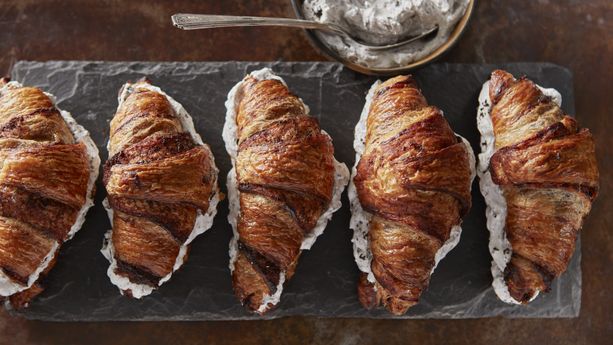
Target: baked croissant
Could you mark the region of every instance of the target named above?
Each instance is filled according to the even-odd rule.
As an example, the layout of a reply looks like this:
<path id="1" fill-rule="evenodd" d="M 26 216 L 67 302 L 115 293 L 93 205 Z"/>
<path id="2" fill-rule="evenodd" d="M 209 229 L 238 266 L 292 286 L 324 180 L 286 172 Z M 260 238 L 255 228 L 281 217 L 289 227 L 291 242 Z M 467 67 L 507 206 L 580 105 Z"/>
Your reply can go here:
<path id="1" fill-rule="evenodd" d="M 267 68 L 250 74 L 230 92 L 227 104 L 228 110 L 224 132 L 224 139 L 234 167 L 228 175 L 228 193 L 231 208 L 229 219 L 235 232 L 230 249 L 230 266 L 235 293 L 243 305 L 261 315 L 278 303 L 284 283 L 292 277 L 302 250 L 310 248 L 318 235 L 322 233 L 333 212 L 340 208 L 340 195 L 347 182 L 349 173 L 346 167 L 334 159 L 332 141 L 328 134 L 321 130 L 316 119 L 308 116 L 308 111 L 302 100 L 290 93 L 283 81 Z"/>
<path id="2" fill-rule="evenodd" d="M 579 129 L 576 121 L 564 113 L 559 107 L 560 95 L 553 89 L 542 89 L 526 78 L 516 79 L 505 71 L 497 70 L 492 73 L 490 81 L 485 84 L 480 97 L 478 124 L 482 137 L 482 151 L 479 164 L 480 186 L 487 203 L 488 228 L 490 232 L 490 250 L 492 257 L 493 286 L 499 298 L 508 303 L 528 303 L 541 292 L 547 292 L 552 280 L 564 272 L 574 251 L 577 235 L 598 191 L 598 172 L 593 139 L 588 129 Z"/>
<path id="3" fill-rule="evenodd" d="M 26 307 L 31 300 L 43 291 L 42 280 L 52 268 L 62 243 L 70 239 L 81 228 L 87 211 L 93 204 L 94 183 L 98 175 L 100 161 L 97 148 L 84 128 L 78 125 L 69 113 L 58 109 L 53 99 L 38 88 L 25 87 L 16 82 L 0 79 L 0 297 L 6 299 L 13 308 Z"/>
<path id="4" fill-rule="evenodd" d="M 107 233 L 102 252 L 111 264 L 107 272 L 113 284 L 117 285 L 123 294 L 136 298 L 145 296 L 170 279 L 171 275 L 186 261 L 190 243 L 198 235 L 211 227 L 219 197 L 217 182 L 217 170 L 212 153 L 196 132 L 191 118 L 179 103 L 145 80 L 132 84 L 127 82 L 120 91 L 118 109 L 110 125 L 109 158 L 104 167 L 104 182 L 108 195 L 105 204 L 112 222 L 112 229 Z"/>
<path id="5" fill-rule="evenodd" d="M 369 309 L 382 304 L 393 314 L 400 315 L 416 304 L 423 290 L 427 288 L 431 274 L 440 259 L 458 243 L 461 229 L 458 225 L 471 206 L 470 190 L 474 173 L 474 157 L 469 144 L 454 133 L 438 108 L 429 105 L 411 76 L 399 76 L 382 83 L 375 83 L 369 93 L 360 121 L 356 127 L 354 146 L 356 150 L 356 163 L 349 191 L 352 208 L 351 227 L 354 231 L 354 255 L 361 272 L 358 288 L 359 298 L 364 307 Z"/>

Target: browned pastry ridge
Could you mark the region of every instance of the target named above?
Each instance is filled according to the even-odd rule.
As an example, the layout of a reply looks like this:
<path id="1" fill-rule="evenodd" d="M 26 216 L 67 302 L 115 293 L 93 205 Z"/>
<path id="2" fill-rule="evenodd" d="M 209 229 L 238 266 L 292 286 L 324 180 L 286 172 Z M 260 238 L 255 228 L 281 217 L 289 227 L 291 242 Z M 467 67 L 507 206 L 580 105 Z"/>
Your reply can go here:
<path id="1" fill-rule="evenodd" d="M 50 98 L 37 88 L 7 85 L 0 95 L 0 268 L 5 276 L 24 287 L 28 285 L 29 278 L 43 263 L 46 256 L 58 245 L 65 241 L 86 199 L 90 169 L 85 146 L 81 143 L 76 143 L 71 130 Z M 42 280 L 55 264 L 56 250 L 53 258 L 31 287 L 8 297 L 12 307 L 19 308 L 26 307 L 30 300 L 43 291 Z M 8 83 L 8 79 L 0 79 L 0 89 Z"/>
<path id="2" fill-rule="evenodd" d="M 368 234 L 372 259 L 371 268 L 376 280 L 374 284 L 368 281 L 366 273 L 362 273 L 358 287 L 360 301 L 367 309 L 382 304 L 391 312 L 399 315 L 418 302 L 419 296 L 429 283 L 430 275 L 435 263 L 435 254 L 450 236 L 451 228 L 461 222 L 461 218 L 471 207 L 470 185 L 472 181 L 469 154 L 465 145 L 454 133 L 438 108 L 429 105 L 411 76 L 398 76 L 383 83 L 375 90 L 368 116 L 365 149 L 357 166 L 357 172 L 354 181 L 362 208 L 372 214 Z"/>
<path id="3" fill-rule="evenodd" d="M 171 273 L 180 249 L 194 228 L 198 210 L 204 213 L 208 210 L 210 201 L 216 189 L 216 173 L 211 165 L 210 151 L 201 145 L 197 145 L 181 123 L 177 115 L 166 97 L 160 93 L 140 87 L 148 81 L 144 80 L 128 86 L 134 89 L 120 105 L 110 125 L 109 158 L 104 167 L 104 182 L 108 195 L 108 201 L 113 211 L 113 221 L 112 241 L 114 258 L 117 262 L 115 274 L 126 277 L 133 283 L 157 287 L 161 279 Z M 125 294 L 132 296 L 132 292 L 128 289 Z"/>
<path id="4" fill-rule="evenodd" d="M 516 79 L 506 71 L 496 70 L 491 75 L 489 94 L 491 102 L 491 116 L 495 138 L 495 152 L 491 158 L 489 169 L 493 180 L 502 190 L 507 203 L 507 213 L 505 230 L 512 249 L 512 257 L 503 274 L 511 296 L 519 302 L 526 303 L 539 291 L 548 292 L 551 281 L 565 271 L 574 250 L 577 235 L 598 191 L 598 171 L 593 138 L 588 129 L 579 129 L 576 121 L 565 114 L 552 99 L 544 95 L 536 85 L 526 78 Z"/>
<path id="5" fill-rule="evenodd" d="M 322 133 L 316 119 L 307 116 L 302 102 L 277 80 L 257 80 L 249 75 L 242 83 L 235 98 L 238 145 L 238 154 L 236 160 L 236 172 L 240 197 L 240 214 L 237 222 L 239 235 L 238 252 L 233 271 L 233 283 L 235 292 L 240 301 L 252 311 L 257 311 L 263 303 L 265 296 L 274 294 L 280 279 L 280 274 L 284 272 L 286 281 L 292 277 L 301 252 L 300 247 L 305 235 L 310 233 L 331 201 L 334 182 L 334 166 L 333 147 L 330 137 Z"/>

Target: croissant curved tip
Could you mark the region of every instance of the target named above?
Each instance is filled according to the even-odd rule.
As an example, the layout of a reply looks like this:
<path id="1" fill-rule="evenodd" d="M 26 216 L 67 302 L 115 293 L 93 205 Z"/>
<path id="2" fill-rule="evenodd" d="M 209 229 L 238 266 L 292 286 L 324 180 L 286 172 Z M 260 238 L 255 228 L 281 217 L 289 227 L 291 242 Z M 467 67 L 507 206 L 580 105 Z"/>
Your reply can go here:
<path id="1" fill-rule="evenodd" d="M 138 79 L 136 83 L 144 83 L 151 84 L 151 80 L 146 76 L 144 76 L 139 79 Z"/>
<path id="2" fill-rule="evenodd" d="M 417 303 L 416 301 L 406 301 L 399 299 L 394 299 L 386 306 L 389 312 L 397 316 L 403 315 L 407 313 L 407 311 Z"/>
<path id="3" fill-rule="evenodd" d="M 400 75 L 389 79 L 382 83 L 379 87 L 380 89 L 395 88 L 403 87 L 405 86 L 417 88 L 417 83 L 415 79 L 412 75 L 408 74 L 410 75 Z"/>
<path id="4" fill-rule="evenodd" d="M 497 69 L 499 70 L 494 70 L 491 74 L 489 88 L 489 96 L 492 103 L 497 103 L 499 99 L 501 94 L 516 80 L 512 74 L 503 70 Z"/>
<path id="5" fill-rule="evenodd" d="M 374 285 L 367 280 L 367 274 L 362 272 L 359 279 L 358 286 L 358 298 L 363 307 L 368 310 L 374 309 L 376 307 L 380 304 Z"/>

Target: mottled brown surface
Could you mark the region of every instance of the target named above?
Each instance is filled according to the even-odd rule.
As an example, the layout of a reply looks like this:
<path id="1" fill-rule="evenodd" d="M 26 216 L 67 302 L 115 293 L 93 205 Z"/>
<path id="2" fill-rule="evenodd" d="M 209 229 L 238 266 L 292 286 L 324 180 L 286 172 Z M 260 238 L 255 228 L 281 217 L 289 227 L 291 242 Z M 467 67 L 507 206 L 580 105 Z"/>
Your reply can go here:
<path id="1" fill-rule="evenodd" d="M 471 170 L 467 148 L 454 133 L 438 108 L 429 105 L 411 76 L 397 76 L 382 83 L 374 90 L 368 116 L 364 151 L 356 168 L 357 173 L 353 180 L 362 208 L 373 214 L 368 230 L 375 282 L 368 284 L 362 279 L 358 286 L 358 295 L 365 308 L 374 308 L 370 296 L 376 290 L 377 300 L 391 313 L 401 315 L 418 302 L 421 293 L 428 287 L 436 253 L 449 238 L 451 228 L 458 223 L 470 207 Z"/>
<path id="2" fill-rule="evenodd" d="M 259 80 L 248 76 L 242 82 L 237 92 L 235 102 L 238 148 L 236 155 L 236 179 L 240 193 L 240 213 L 237 220 L 238 242 L 238 255 L 232 274 L 233 288 L 238 299 L 251 310 L 264 314 L 275 306 L 264 302 L 265 296 L 275 294 L 281 278 L 280 272 L 285 272 L 286 282 L 291 279 L 301 253 L 301 244 L 306 234 L 310 233 L 330 202 L 334 185 L 334 151 L 330 137 L 322 133 L 317 120 L 308 116 L 303 102 L 278 80 Z"/>
<path id="3" fill-rule="evenodd" d="M 475 15 L 466 33 L 457 46 L 440 61 L 465 63 L 523 61 L 549 61 L 569 67 L 574 72 L 576 108 L 583 126 L 591 129 L 596 141 L 601 174 L 601 190 L 581 233 L 583 244 L 583 288 L 581 316 L 577 319 L 541 320 L 512 320 L 497 318 L 474 320 L 441 321 L 429 320 L 332 320 L 296 317 L 272 321 L 161 323 L 45 323 L 14 319 L 0 311 L 0 344 L 135 344 L 139 343 L 276 344 L 310 343 L 317 344 L 402 344 L 406 343 L 433 344 L 607 344 L 613 336 L 611 282 L 613 278 L 613 241 L 611 234 L 613 223 L 613 180 L 610 172 L 613 168 L 613 127 L 611 123 L 611 81 L 613 77 L 613 3 L 609 0 L 515 0 L 478 0 Z M 292 15 L 288 0 L 280 0 L 233 1 L 206 0 L 167 1 L 159 4 L 130 1 L 65 1 L 3 0 L 0 4 L 0 73 L 8 73 L 12 64 L 19 59 L 38 60 L 63 59 L 150 60 L 322 60 L 300 32 L 288 29 L 231 29 L 201 32 L 180 32 L 170 27 L 168 15 L 178 11 L 235 14 Z"/>
<path id="4" fill-rule="evenodd" d="M 55 264 L 56 250 L 68 236 L 71 224 L 75 223 L 79 209 L 85 204 L 90 171 L 84 143 L 76 143 L 67 123 L 49 97 L 37 88 L 8 84 L 8 78 L 0 78 L 0 84 L 3 88 L 0 101 L 0 268 L 6 276 L 24 286 L 49 254 L 53 254 L 53 258 L 27 289 L 10 295 L 7 304 L 18 309 L 28 305 L 29 300 L 42 292 L 43 288 L 39 283 Z"/>
<path id="5" fill-rule="evenodd" d="M 147 284 L 154 287 L 160 286 L 160 279 L 172 273 L 181 247 L 193 228 L 196 220 L 196 208 L 206 212 L 209 207 L 209 201 L 217 188 L 209 149 L 195 143 L 181 123 L 179 116 L 173 109 L 167 97 L 160 93 L 150 90 L 148 81 L 142 80 L 134 84 L 127 84 L 121 89 L 122 99 L 116 113 L 110 123 L 109 153 L 110 159 L 105 163 L 103 180 L 113 211 L 113 229 L 111 239 L 114 248 L 113 255 L 118 263 L 115 273 L 128 279 L 134 283 Z M 185 224 L 182 231 L 176 227 L 181 223 Z M 124 90 L 130 93 L 123 98 Z"/>
<path id="6" fill-rule="evenodd" d="M 491 158 L 489 169 L 494 183 L 500 186 L 504 193 L 508 209 L 505 228 L 506 236 L 513 250 L 511 260 L 504 270 L 504 278 L 512 299 L 526 304 L 539 292 L 547 292 L 552 280 L 560 276 L 566 269 L 574 251 L 577 235 L 584 219 L 589 213 L 593 199 L 597 194 L 599 177 L 593 137 L 588 129 L 579 129 L 577 121 L 565 115 L 559 106 L 550 97 L 546 97 L 534 83 L 526 78 L 516 79 L 507 71 L 497 70 L 492 72 L 489 87 L 491 106 L 490 115 L 496 140 L 496 150 Z"/>

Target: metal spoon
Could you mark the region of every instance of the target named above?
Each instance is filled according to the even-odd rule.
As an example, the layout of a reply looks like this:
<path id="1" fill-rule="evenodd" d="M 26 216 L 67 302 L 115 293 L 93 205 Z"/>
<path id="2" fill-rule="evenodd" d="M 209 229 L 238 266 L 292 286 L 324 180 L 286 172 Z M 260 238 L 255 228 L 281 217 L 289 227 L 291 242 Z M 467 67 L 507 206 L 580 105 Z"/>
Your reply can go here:
<path id="1" fill-rule="evenodd" d="M 299 19 L 264 17 L 242 16 L 210 15 L 200 14 L 174 14 L 171 18 L 174 26 L 184 30 L 190 30 L 225 27 L 252 26 L 279 26 L 318 30 L 342 36 L 371 50 L 386 50 L 399 47 L 421 39 L 438 30 L 438 26 L 434 27 L 409 38 L 392 44 L 376 45 L 363 41 L 356 37 L 354 37 L 344 28 L 336 24 L 330 23 L 323 23 L 312 21 Z"/>

